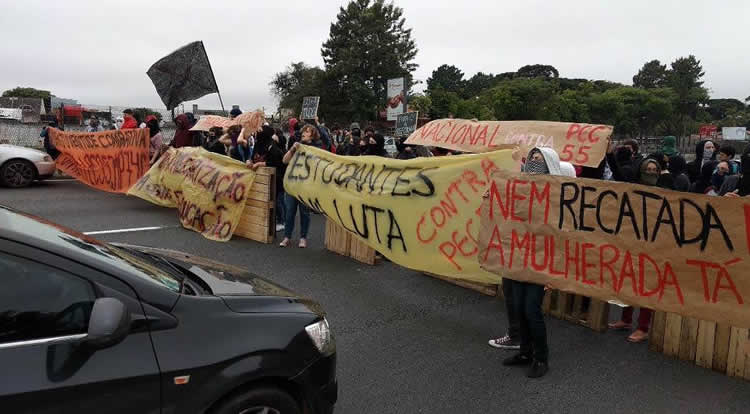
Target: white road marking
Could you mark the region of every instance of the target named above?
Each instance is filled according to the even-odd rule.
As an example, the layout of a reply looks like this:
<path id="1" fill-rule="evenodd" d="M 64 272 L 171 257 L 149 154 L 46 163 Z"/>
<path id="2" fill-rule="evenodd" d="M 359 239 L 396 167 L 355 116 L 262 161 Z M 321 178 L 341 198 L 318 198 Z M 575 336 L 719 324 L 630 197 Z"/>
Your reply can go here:
<path id="1" fill-rule="evenodd" d="M 151 227 L 129 228 L 124 229 L 104 230 L 100 231 L 96 231 L 84 232 L 85 235 L 99 235 L 103 234 L 124 233 L 129 232 L 150 231 L 171 228 L 175 228 L 178 226 L 153 226 Z"/>

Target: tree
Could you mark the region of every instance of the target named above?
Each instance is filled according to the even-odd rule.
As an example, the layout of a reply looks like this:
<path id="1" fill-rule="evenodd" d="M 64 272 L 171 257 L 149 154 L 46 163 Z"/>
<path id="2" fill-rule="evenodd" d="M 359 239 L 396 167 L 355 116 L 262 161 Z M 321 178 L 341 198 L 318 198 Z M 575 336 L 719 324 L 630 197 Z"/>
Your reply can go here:
<path id="1" fill-rule="evenodd" d="M 302 62 L 297 62 L 289 65 L 285 71 L 276 74 L 270 84 L 272 94 L 276 96 L 279 100 L 279 106 L 285 108 L 292 108 L 294 114 L 298 114 L 301 110 L 302 99 L 306 96 L 321 96 L 322 85 L 325 74 L 323 70 L 317 67 L 311 67 Z M 321 105 L 325 102 L 321 97 Z"/>
<path id="2" fill-rule="evenodd" d="M 17 87 L 10 90 L 3 91 L 2 97 L 23 97 L 34 98 L 49 99 L 53 96 L 50 91 L 37 89 L 28 87 Z"/>
<path id="3" fill-rule="evenodd" d="M 366 119 L 374 119 L 377 109 L 385 107 L 387 79 L 405 77 L 407 82 L 411 82 L 411 73 L 418 67 L 414 60 L 418 50 L 411 36 L 411 29 L 406 28 L 402 9 L 391 4 L 385 4 L 384 0 L 355 0 L 340 9 L 335 22 L 331 24 L 329 37 L 324 43 L 321 51 L 327 72 L 334 79 L 339 79 L 341 99 L 348 102 L 353 118 Z"/>
<path id="4" fill-rule="evenodd" d="M 459 96 L 454 92 L 449 92 L 442 89 L 435 89 L 430 95 L 431 103 L 432 103 L 430 115 L 434 119 L 446 118 L 453 113 L 454 117 L 458 111 L 458 106 L 461 100 Z"/>
<path id="5" fill-rule="evenodd" d="M 432 109 L 432 101 L 429 96 L 421 95 L 414 95 L 409 98 L 408 104 L 410 108 L 416 110 L 422 115 L 426 116 L 430 116 Z"/>
<path id="6" fill-rule="evenodd" d="M 666 64 L 662 65 L 659 60 L 653 60 L 644 64 L 637 74 L 633 78 L 633 86 L 639 88 L 649 89 L 663 87 L 666 82 L 668 72 L 666 66 Z"/>
<path id="7" fill-rule="evenodd" d="M 496 83 L 496 78 L 491 74 L 485 74 L 482 72 L 478 72 L 465 82 L 463 90 L 462 97 L 466 99 L 478 96 L 485 90 L 489 89 Z"/>
<path id="8" fill-rule="evenodd" d="M 687 57 L 682 57 L 677 59 L 671 63 L 671 68 L 668 72 L 666 84 L 675 92 L 675 100 L 673 104 L 677 114 L 673 121 L 672 129 L 684 136 L 687 130 L 691 128 L 699 109 L 699 105 L 708 103 L 708 92 L 703 86 L 701 79 L 704 74 L 700 61 L 695 58 L 695 56 L 691 55 Z"/>
<path id="9" fill-rule="evenodd" d="M 464 73 L 455 66 L 443 64 L 433 71 L 431 77 L 427 79 L 427 92 L 437 89 L 442 89 L 446 91 L 461 94 L 464 86 Z"/>
<path id="10" fill-rule="evenodd" d="M 712 120 L 721 120 L 727 117 L 728 112 L 734 113 L 741 112 L 745 109 L 745 104 L 737 99 L 709 99 L 706 110 L 710 115 Z"/>
<path id="11" fill-rule="evenodd" d="M 140 119 L 143 121 L 150 115 L 152 115 L 156 117 L 158 121 L 162 121 L 162 115 L 161 113 L 150 108 L 140 107 L 142 108 L 133 108 L 134 115 L 135 115 Z"/>
<path id="12" fill-rule="evenodd" d="M 554 67 L 550 65 L 533 64 L 535 65 L 527 65 L 520 68 L 515 74 L 519 77 L 532 78 L 539 77 L 554 78 L 558 78 L 559 74 L 558 70 Z"/>

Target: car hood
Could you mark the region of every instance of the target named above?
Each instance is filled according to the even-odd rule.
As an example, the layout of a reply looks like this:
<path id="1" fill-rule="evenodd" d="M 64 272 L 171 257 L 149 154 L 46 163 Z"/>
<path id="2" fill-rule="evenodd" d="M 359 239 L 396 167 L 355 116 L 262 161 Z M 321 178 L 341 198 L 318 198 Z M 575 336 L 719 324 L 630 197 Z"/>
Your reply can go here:
<path id="1" fill-rule="evenodd" d="M 290 298 L 298 298 L 299 296 L 291 291 L 277 284 L 249 272 L 239 267 L 226 264 L 209 259 L 191 255 L 187 253 L 173 250 L 131 245 L 125 244 L 111 243 L 115 246 L 121 246 L 156 255 L 163 257 L 181 266 L 197 276 L 209 286 L 214 295 L 219 296 L 272 296 Z"/>
<path id="2" fill-rule="evenodd" d="M 40 159 L 49 154 L 35 149 L 6 144 L 0 144 L 0 154 L 5 155 L 12 157 L 20 157 L 30 159 Z"/>

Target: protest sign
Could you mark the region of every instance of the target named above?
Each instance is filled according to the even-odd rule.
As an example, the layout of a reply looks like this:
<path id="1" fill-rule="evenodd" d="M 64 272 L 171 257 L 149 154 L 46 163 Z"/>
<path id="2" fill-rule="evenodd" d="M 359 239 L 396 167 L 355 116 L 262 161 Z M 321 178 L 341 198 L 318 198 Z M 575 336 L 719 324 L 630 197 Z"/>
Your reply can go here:
<path id="1" fill-rule="evenodd" d="M 418 118 L 418 112 L 409 112 L 402 114 L 398 115 L 396 121 L 396 136 L 400 137 L 404 137 L 409 135 L 415 131 L 416 129 Z"/>
<path id="2" fill-rule="evenodd" d="M 722 127 L 722 136 L 724 140 L 747 140 L 747 131 L 746 127 Z"/>
<path id="3" fill-rule="evenodd" d="M 485 283 L 499 283 L 500 277 L 481 269 L 478 261 L 479 207 L 491 172 L 500 168 L 519 169 L 518 162 L 513 160 L 511 150 L 497 151 L 483 154 L 448 157 L 419 158 L 405 161 L 373 156 L 343 157 L 308 146 L 300 146 L 287 168 L 283 184 L 287 192 L 315 211 L 323 214 L 397 264 L 416 270 Z"/>
<path id="4" fill-rule="evenodd" d="M 387 80 L 387 102 L 386 106 L 387 116 L 387 120 L 392 121 L 396 120 L 398 115 L 405 113 L 406 101 L 405 78 L 396 78 Z"/>
<path id="5" fill-rule="evenodd" d="M 57 168 L 67 174 L 92 187 L 109 192 L 125 193 L 139 179 L 145 174 L 149 167 L 149 140 L 148 129 L 138 129 L 107 131 L 89 133 L 77 131 L 61 131 L 55 128 L 49 128 L 51 141 L 61 154 L 56 160 Z"/>
<path id="6" fill-rule="evenodd" d="M 302 110 L 302 114 L 301 116 L 302 120 L 310 120 L 316 118 L 320 99 L 320 97 L 318 96 L 303 97 Z"/>
<path id="7" fill-rule="evenodd" d="M 160 206 L 177 208 L 180 221 L 184 227 L 200 232 L 206 238 L 219 241 L 228 241 L 239 223 L 245 204 L 246 199 L 255 178 L 255 173 L 243 164 L 228 157 L 209 152 L 200 147 L 184 147 L 179 149 L 170 148 L 160 159 L 130 190 L 127 194 L 142 198 Z"/>
<path id="8" fill-rule="evenodd" d="M 534 147 L 551 147 L 559 154 L 560 160 L 583 166 L 597 167 L 605 156 L 613 127 L 605 125 L 599 125 L 540 121 L 482 121 L 455 119 L 442 119 L 431 121 L 411 134 L 406 141 L 407 144 L 443 147 L 464 152 L 477 153 L 496 150 L 503 144 L 518 145 L 524 155 Z"/>
<path id="9" fill-rule="evenodd" d="M 662 190 L 656 187 L 545 175 L 532 176 L 497 170 L 492 176 L 488 193 L 481 208 L 480 252 L 478 256 L 483 268 L 513 279 L 551 285 L 557 289 L 604 300 L 615 300 L 629 304 L 742 327 L 750 327 L 750 314 L 746 303 L 750 298 L 750 280 L 746 272 L 750 258 L 750 201 Z"/>

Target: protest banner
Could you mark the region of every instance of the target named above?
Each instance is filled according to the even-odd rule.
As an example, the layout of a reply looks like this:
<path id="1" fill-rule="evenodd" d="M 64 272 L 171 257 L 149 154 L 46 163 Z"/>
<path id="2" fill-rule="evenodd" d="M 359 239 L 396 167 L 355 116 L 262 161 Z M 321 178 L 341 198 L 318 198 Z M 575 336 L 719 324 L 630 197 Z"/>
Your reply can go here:
<path id="1" fill-rule="evenodd" d="M 387 84 L 387 102 L 386 106 L 387 116 L 387 120 L 391 121 L 395 121 L 398 115 L 403 114 L 406 108 L 406 97 L 405 78 L 396 78 L 394 79 L 388 79 Z"/>
<path id="2" fill-rule="evenodd" d="M 416 111 L 414 112 L 409 112 L 402 114 L 398 115 L 396 121 L 396 129 L 395 134 L 399 137 L 404 137 L 408 136 L 416 130 L 418 119 L 418 112 Z"/>
<path id="3" fill-rule="evenodd" d="M 239 224 L 247 196 L 252 186 L 256 174 L 242 163 L 228 157 L 209 152 L 200 147 L 184 147 L 179 149 L 170 148 L 160 159 L 129 191 L 128 195 L 136 196 L 163 207 L 177 208 L 180 221 L 184 227 L 200 232 L 206 238 L 218 241 L 228 241 Z"/>
<path id="4" fill-rule="evenodd" d="M 479 259 L 484 269 L 517 280 L 550 285 L 557 289 L 604 300 L 615 300 L 629 304 L 744 327 L 750 327 L 750 313 L 745 302 L 750 296 L 750 281 L 745 273 L 750 255 L 750 202 L 743 199 L 730 199 L 663 190 L 656 187 L 545 175 L 532 176 L 497 170 L 492 176 L 487 198 L 482 203 Z"/>
<path id="5" fill-rule="evenodd" d="M 583 166 L 597 167 L 605 156 L 613 126 L 541 121 L 482 121 L 455 119 L 441 119 L 431 121 L 411 134 L 406 141 L 407 144 L 443 147 L 464 152 L 477 153 L 496 150 L 503 144 L 518 145 L 523 155 L 535 147 L 551 147 L 558 153 L 560 160 Z"/>
<path id="6" fill-rule="evenodd" d="M 302 120 L 310 120 L 314 119 L 317 115 L 320 98 L 319 96 L 309 96 L 303 98 L 302 108 L 302 112 L 301 116 Z"/>
<path id="7" fill-rule="evenodd" d="M 313 210 L 322 214 L 396 263 L 411 269 L 462 279 L 486 283 L 499 283 L 500 277 L 481 269 L 478 261 L 479 207 L 491 172 L 501 168 L 519 169 L 518 162 L 513 160 L 512 149 L 481 154 L 447 157 L 419 158 L 405 161 L 373 156 L 343 157 L 309 146 L 300 146 L 287 167 L 284 183 L 285 190 Z"/>
<path id="8" fill-rule="evenodd" d="M 136 129 L 95 132 L 91 133 L 76 131 L 61 131 L 55 128 L 49 128 L 51 141 L 61 154 L 56 160 L 57 168 L 67 174 L 92 187 L 109 192 L 124 193 L 145 174 L 149 167 L 149 138 L 148 129 Z"/>

